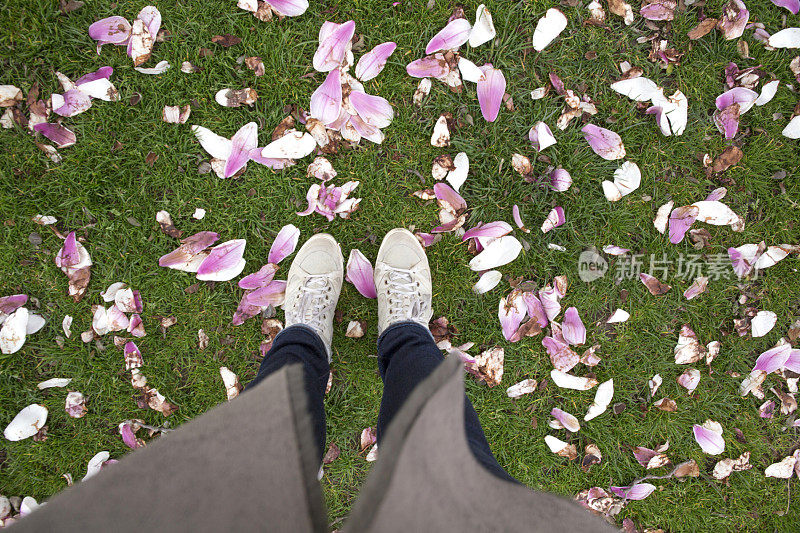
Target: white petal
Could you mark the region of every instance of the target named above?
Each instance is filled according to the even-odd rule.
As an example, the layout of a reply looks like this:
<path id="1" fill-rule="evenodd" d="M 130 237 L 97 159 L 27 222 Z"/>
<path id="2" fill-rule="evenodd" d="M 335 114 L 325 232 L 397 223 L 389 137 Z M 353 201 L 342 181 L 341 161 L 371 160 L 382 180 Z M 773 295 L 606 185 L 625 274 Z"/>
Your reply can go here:
<path id="1" fill-rule="evenodd" d="M 613 397 L 614 390 L 612 378 L 598 386 L 593 403 L 589 408 L 584 418 L 587 421 L 596 417 L 606 411 Z"/>
<path id="2" fill-rule="evenodd" d="M 484 79 L 484 75 L 478 66 L 465 58 L 461 57 L 458 64 L 462 79 L 469 82 L 476 83 Z"/>
<path id="3" fill-rule="evenodd" d="M 512 236 L 508 235 L 493 240 L 485 246 L 484 250 L 472 259 L 469 264 L 470 268 L 474 271 L 480 271 L 492 269 L 509 263 L 515 260 L 519 255 L 522 249 L 522 245 L 519 240 Z"/>
<path id="4" fill-rule="evenodd" d="M 796 27 L 789 28 L 786 28 L 770 36 L 768 43 L 772 48 L 800 48 L 800 28 Z"/>
<path id="5" fill-rule="evenodd" d="M 476 9 L 476 19 L 469 36 L 469 45 L 474 48 L 479 46 L 491 40 L 496 36 L 496 32 L 491 14 L 483 3 Z"/>
<path id="6" fill-rule="evenodd" d="M 546 435 L 544 439 L 549 448 L 553 453 L 557 453 L 564 449 L 569 444 L 557 438 L 550 435 Z"/>
<path id="7" fill-rule="evenodd" d="M 72 378 L 54 378 L 41 382 L 37 384 L 37 389 L 42 390 L 54 387 L 64 387 L 68 385 L 72 380 Z"/>
<path id="8" fill-rule="evenodd" d="M 617 309 L 605 323 L 620 323 L 625 322 L 629 319 L 630 315 L 629 313 L 622 309 Z"/>
<path id="9" fill-rule="evenodd" d="M 105 291 L 100 293 L 100 296 L 103 298 L 104 302 L 110 302 L 115 301 L 115 298 L 118 291 L 125 289 L 127 285 L 123 282 L 115 282 L 110 285 Z M 157 215 L 157 221 L 160 216 Z M 169 224 L 171 225 L 171 220 Z"/>
<path id="10" fill-rule="evenodd" d="M 28 321 L 26 325 L 26 335 L 31 335 L 39 331 L 46 323 L 44 318 L 37 314 L 33 313 L 29 313 Z"/>
<path id="11" fill-rule="evenodd" d="M 447 118 L 443 115 L 441 115 L 435 124 L 431 140 L 431 145 L 435 147 L 446 147 L 450 145 L 450 133 L 447 124 Z"/>
<path id="12" fill-rule="evenodd" d="M 536 380 L 530 379 L 525 379 L 520 382 L 513 385 L 508 388 L 506 392 L 509 398 L 517 398 L 523 395 L 535 392 L 537 384 Z"/>
<path id="13" fill-rule="evenodd" d="M 699 209 L 698 213 L 697 220 L 703 222 L 714 225 L 730 225 L 734 231 L 743 231 L 744 227 L 744 221 L 726 205 L 718 201 L 700 201 L 691 204 Z"/>
<path id="14" fill-rule="evenodd" d="M 227 160 L 231 153 L 232 149 L 232 140 L 220 136 L 214 133 L 210 130 L 202 126 L 194 125 L 191 128 L 204 150 L 210 154 L 214 158 L 222 160 Z"/>
<path id="15" fill-rule="evenodd" d="M 762 337 L 772 330 L 777 320 L 777 314 L 771 311 L 759 311 L 751 321 L 751 333 L 752 337 Z"/>
<path id="16" fill-rule="evenodd" d="M 554 369 L 553 368 L 550 375 L 552 380 L 558 387 L 576 390 L 589 390 L 598 384 L 597 379 L 576 376 Z"/>
<path id="17" fill-rule="evenodd" d="M 779 86 L 780 82 L 779 80 L 773 80 L 773 81 L 766 83 L 762 88 L 761 92 L 759 96 L 755 101 L 755 106 L 762 106 L 766 104 L 772 100 L 776 94 Z"/>
<path id="18" fill-rule="evenodd" d="M 619 201 L 623 196 L 621 192 L 617 186 L 612 182 L 605 179 L 601 184 L 604 194 L 608 201 L 613 202 Z"/>
<path id="19" fill-rule="evenodd" d="M 621 80 L 611 84 L 611 88 L 615 91 L 636 101 L 645 102 L 651 100 L 655 94 L 662 92 L 662 89 L 653 81 L 645 77 L 640 76 L 635 78 Z"/>
<path id="20" fill-rule="evenodd" d="M 498 285 L 502 278 L 502 274 L 496 270 L 491 270 L 484 273 L 474 285 L 472 290 L 477 294 L 482 294 L 488 292 Z"/>
<path id="21" fill-rule="evenodd" d="M 19 441 L 30 437 L 36 434 L 46 423 L 48 412 L 47 408 L 42 405 L 36 404 L 32 404 L 21 410 L 8 425 L 4 431 L 4 437 L 11 441 Z"/>
<path id="22" fill-rule="evenodd" d="M 194 213 L 192 217 L 197 220 L 201 220 L 205 217 L 206 213 L 206 210 L 201 208 L 196 208 Z"/>
<path id="23" fill-rule="evenodd" d="M 788 138 L 793 139 L 800 139 L 800 115 L 796 115 L 798 116 L 793 117 L 787 125 L 782 131 L 782 135 Z"/>
<path id="24" fill-rule="evenodd" d="M 73 317 L 69 315 L 65 315 L 62 321 L 62 328 L 66 337 L 69 338 L 71 334 L 71 326 L 73 322 Z"/>
<path id="25" fill-rule="evenodd" d="M 659 207 L 657 211 L 656 216 L 653 222 L 655 227 L 659 233 L 664 234 L 666 230 L 669 219 L 669 216 L 672 210 L 675 202 L 671 200 Z"/>
<path id="26" fill-rule="evenodd" d="M 163 73 L 170 68 L 169 62 L 165 60 L 162 60 L 153 67 L 146 68 L 142 67 L 136 67 L 135 70 L 141 73 L 151 75 L 158 75 Z"/>
<path id="27" fill-rule="evenodd" d="M 794 456 L 787 456 L 780 462 L 769 465 L 765 470 L 765 477 L 773 477 L 783 479 L 790 479 L 794 473 L 795 467 L 797 460 Z"/>
<path id="28" fill-rule="evenodd" d="M 532 43 L 535 50 L 540 52 L 552 42 L 566 27 L 568 21 L 562 12 L 555 8 L 550 8 L 544 17 L 539 20 L 533 34 Z"/>
<path id="29" fill-rule="evenodd" d="M 261 155 L 266 158 L 285 159 L 300 159 L 312 153 L 316 148 L 317 144 L 313 137 L 308 133 L 304 133 L 294 130 L 289 130 L 284 136 L 267 145 L 262 151 Z"/>
<path id="30" fill-rule="evenodd" d="M 638 188 L 641 183 L 641 173 L 639 167 L 634 163 L 629 161 L 625 161 L 622 166 L 614 172 L 614 183 L 622 196 L 629 194 Z"/>
<path id="31" fill-rule="evenodd" d="M 469 169 L 469 158 L 465 152 L 459 152 L 453 160 L 455 167 L 455 169 L 449 172 L 446 177 L 447 182 L 458 192 L 460 188 L 464 183 L 466 181 Z"/>
<path id="32" fill-rule="evenodd" d="M 86 480 L 100 472 L 102 465 L 105 461 L 109 460 L 111 454 L 107 451 L 101 451 L 94 455 L 89 461 L 87 467 L 87 471 L 86 475 L 82 479 L 82 481 L 86 481 Z"/>
<path id="33" fill-rule="evenodd" d="M 26 332 L 29 315 L 28 309 L 20 307 L 8 316 L 3 323 L 0 329 L 0 352 L 4 354 L 12 354 L 18 351 L 25 343 L 27 333 Z"/>

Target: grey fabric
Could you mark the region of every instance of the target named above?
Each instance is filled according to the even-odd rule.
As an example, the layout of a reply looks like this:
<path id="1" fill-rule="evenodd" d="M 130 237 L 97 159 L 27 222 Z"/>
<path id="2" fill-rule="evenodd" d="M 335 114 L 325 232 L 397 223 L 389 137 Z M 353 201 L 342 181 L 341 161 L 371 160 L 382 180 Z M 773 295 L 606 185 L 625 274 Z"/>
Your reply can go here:
<path id="1" fill-rule="evenodd" d="M 347 532 L 401 532 L 530 531 L 563 532 L 614 531 L 607 524 L 569 500 L 503 480 L 491 474 L 477 462 L 469 450 L 465 436 L 463 409 L 463 369 L 456 357 L 450 357 L 438 367 L 428 379 L 417 387 L 388 427 L 386 437 L 379 447 L 378 458 L 363 487 L 343 530 Z"/>
<path id="2" fill-rule="evenodd" d="M 327 531 L 327 516 L 320 486 L 316 478 L 319 465 L 314 448 L 300 365 L 290 365 L 274 373 L 257 386 L 230 402 L 217 407 L 110 466 L 91 479 L 67 489 L 11 528 L 16 532 L 75 532 L 234 531 Z"/>

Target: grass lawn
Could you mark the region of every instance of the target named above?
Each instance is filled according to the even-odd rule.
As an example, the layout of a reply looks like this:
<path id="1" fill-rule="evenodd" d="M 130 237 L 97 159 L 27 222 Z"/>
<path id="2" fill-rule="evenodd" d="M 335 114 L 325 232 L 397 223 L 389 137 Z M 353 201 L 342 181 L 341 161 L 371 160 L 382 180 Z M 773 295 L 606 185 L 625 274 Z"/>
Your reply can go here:
<path id="1" fill-rule="evenodd" d="M 764 469 L 800 446 L 797 428 L 786 430 L 788 416 L 760 419 L 757 399 L 736 392 L 758 355 L 774 345 L 800 315 L 800 260 L 795 253 L 754 279 L 738 282 L 730 269 L 700 297 L 688 302 L 681 295 L 691 282 L 675 270 L 679 257 L 698 253 L 688 240 L 674 246 L 651 225 L 656 208 L 671 198 L 677 207 L 701 200 L 723 181 L 705 176 L 702 154 L 718 155 L 731 141 L 744 151 L 743 161 L 720 175 L 729 190 L 724 202 L 747 221 L 744 233 L 698 223 L 712 234 L 705 260 L 745 243 L 800 244 L 800 148 L 781 134 L 799 97 L 789 90 L 791 51 L 768 51 L 746 31 L 750 59 L 716 31 L 693 43 L 685 34 L 698 23 L 699 6 L 676 15 L 669 43 L 686 55 L 667 72 L 646 59 L 651 45 L 635 39 L 651 33 L 640 16 L 631 27 L 609 13 L 606 27 L 584 26 L 586 8 L 561 6 L 570 23 L 565 33 L 540 54 L 529 47 L 536 20 L 557 1 L 489 1 L 498 34 L 494 41 L 463 54 L 479 65 L 489 61 L 504 72 L 516 111 L 503 110 L 494 124 L 482 119 L 473 83 L 455 95 L 437 80 L 421 109 L 411 103 L 417 80 L 407 76 L 404 65 L 422 56 L 426 42 L 445 25 L 455 3 L 439 0 L 430 11 L 422 0 L 314 1 L 304 16 L 262 23 L 230 1 L 157 2 L 171 40 L 157 44 L 148 66 L 167 59 L 173 67 L 158 77 L 137 73 L 121 47 L 106 46 L 98 58 L 86 28 L 94 21 L 115 14 L 133 19 L 146 2 L 92 3 L 63 16 L 54 0 L 20 0 L 0 6 L 0 82 L 27 89 L 37 81 L 44 97 L 60 90 L 54 70 L 75 78 L 110 64 L 121 102 L 95 102 L 90 111 L 64 121 L 78 135 L 77 145 L 61 150 L 63 163 L 53 165 L 20 127 L 0 131 L 0 296 L 22 292 L 37 300 L 30 306 L 49 321 L 18 353 L 0 358 L 0 424 L 4 427 L 23 406 L 38 402 L 50 408 L 47 441 L 3 442 L 0 448 L 0 493 L 46 499 L 67 486 L 62 474 L 83 477 L 88 459 L 103 449 L 118 459 L 128 451 L 115 429 L 122 420 L 139 417 L 149 424 L 178 426 L 226 399 L 218 367 L 226 365 L 245 383 L 259 366 L 260 318 L 234 328 L 229 322 L 243 291 L 232 281 L 185 290 L 197 282 L 193 275 L 157 267 L 158 258 L 177 246 L 156 224 L 155 212 L 166 209 L 186 235 L 209 229 L 225 239 L 247 239 L 245 274 L 264 265 L 273 236 L 287 222 L 301 228 L 301 243 L 315 232 L 329 232 L 340 241 L 345 255 L 356 246 L 373 261 L 383 234 L 398 225 L 426 231 L 438 224 L 436 205 L 412 198 L 411 192 L 434 184 L 429 171 L 435 155 L 467 152 L 471 172 L 461 191 L 471 211 L 467 224 L 511 219 L 511 207 L 518 203 L 531 234 L 514 233 L 530 245 L 515 262 L 501 268 L 505 279 L 490 293 L 474 296 L 467 246 L 451 233 L 428 249 L 434 284 L 434 317 L 446 316 L 459 332 L 453 344 L 472 341 L 481 349 L 498 345 L 505 349 L 505 373 L 501 387 L 489 388 L 468 377 L 466 386 L 499 462 L 525 485 L 571 497 L 586 487 L 627 484 L 646 473 L 631 454 L 631 447 L 668 443 L 673 464 L 695 458 L 702 472 L 698 479 L 654 481 L 659 490 L 643 501 L 630 502 L 621 513 L 643 527 L 679 531 L 716 530 L 787 531 L 800 529 L 797 482 L 764 477 Z M 292 104 L 308 109 L 309 96 L 325 77 L 310 66 L 322 22 L 355 20 L 366 50 L 386 40 L 399 44 L 383 73 L 365 87 L 392 102 L 396 115 L 381 146 L 366 142 L 330 157 L 339 182 L 359 180 L 360 209 L 348 220 L 297 216 L 313 178 L 305 177 L 310 157 L 278 173 L 251 162 L 241 179 L 223 180 L 197 170 L 207 157 L 188 127 L 197 123 L 228 137 L 249 120 L 258 122 L 261 147 Z M 504 389 L 525 378 L 547 379 L 552 366 L 538 336 L 514 344 L 504 341 L 497 318 L 498 300 L 511 290 L 507 279 L 521 277 L 541 286 L 564 274 L 571 282 L 562 306 L 577 306 L 588 329 L 588 344 L 600 344 L 602 361 L 594 370 L 599 380 L 615 379 L 615 401 L 626 404 L 622 414 L 604 413 L 570 437 L 547 426 L 550 410 L 557 406 L 582 418 L 595 393 L 548 387 L 513 401 Z M 329 440 L 343 452 L 327 469 L 322 482 L 331 518 L 340 527 L 370 467 L 357 445 L 361 429 L 375 424 L 382 388 L 375 366 L 377 307 L 346 283 L 339 304 L 344 320 L 334 335 L 334 385 L 326 400 Z M 90 304 L 102 303 L 99 293 L 116 280 L 142 291 L 147 336 L 138 341 L 149 382 L 180 408 L 171 418 L 137 406 L 121 354 L 107 335 L 100 345 L 79 340 L 91 323 Z M 551 71 L 592 97 L 600 111 L 592 121 L 617 131 L 643 174 L 641 188 L 615 204 L 605 200 L 600 185 L 620 164 L 596 156 L 583 139 L 577 119 L 563 133 L 554 127 L 564 100 L 554 96 L 532 101 L 530 91 L 545 84 Z M 727 142 L 711 121 L 715 98 L 725 90 L 723 70 L 730 60 L 773 73 L 783 83 L 774 100 L 743 115 L 739 136 Z M 613 244 L 673 262 L 664 280 L 674 288 L 656 298 L 636 279 L 615 280 L 611 274 L 590 284 L 578 280 L 578 255 L 587 247 Z M 609 87 L 626 59 L 671 93 L 680 88 L 689 99 L 689 125 L 682 137 L 663 137 L 652 118 Z M 77 231 L 95 262 L 86 298 L 75 304 L 66 294 L 67 279 L 52 262 L 62 240 L 30 219 L 37 214 L 57 216 L 59 231 Z M 537 176 L 548 168 L 527 141 L 527 131 L 537 119 L 549 123 L 559 143 L 542 153 L 571 173 L 575 183 L 566 193 L 524 182 L 510 165 L 513 152 L 530 156 Z M 690 324 L 702 342 L 722 341 L 722 351 L 709 370 L 700 362 L 701 384 L 691 397 L 675 380 L 686 369 L 674 364 L 673 351 L 681 325 Z M 550 452 L 542 439 L 550 433 L 576 444 L 580 455 L 588 442 L 599 445 L 603 461 L 588 471 Z M 739 337 L 732 324 L 750 306 L 778 314 L 776 327 L 763 338 Z M 692 436 L 692 424 L 714 418 L 725 428 L 726 451 L 716 458 L 703 453 Z M 74 420 L 64 412 L 65 389 L 36 390 L 36 383 L 54 377 L 72 377 L 69 387 L 86 395 L 89 414 Z M 765 0 L 748 0 L 751 17 L 773 32 L 800 20 Z M 434 121 L 447 110 L 464 119 L 447 150 L 429 144 Z M 256 89 L 260 97 L 253 108 L 223 109 L 213 95 L 225 87 Z M 717 460 L 750 451 L 753 468 L 718 483 L 710 475 Z M 677 400 L 676 413 L 653 409 L 646 383 L 657 372 L 665 379 L 660 394 Z M 537 228 L 554 205 L 564 206 L 567 223 L 544 236 Z M 162 123 L 163 106 L 192 104 L 189 124 Z M 595 326 L 619 306 L 632 313 L 629 321 L 616 327 Z M 65 313 L 74 316 L 73 336 L 61 348 L 55 343 Z M 267 71 L 263 78 L 236 61 L 241 56 L 261 56 Z M 362 339 L 344 338 L 347 321 L 362 319 L 369 324 Z M 230 33 L 243 40 L 228 49 L 212 43 L 212 36 Z M 713 18 L 721 14 L 721 0 L 709 0 L 701 10 Z M 177 324 L 161 334 L 156 316 L 176 316 Z M 182 60 L 203 68 L 198 74 L 181 73 Z M 201 327 L 212 339 L 205 350 L 197 349 Z M 771 375 L 763 387 L 787 387 L 779 376 Z M 463 3 L 472 23 L 478 2 Z M 208 211 L 201 222 L 190 217 L 198 206 Z M 284 280 L 290 256 L 277 276 Z M 620 260 L 609 257 L 612 272 Z M 477 505 L 482 494 L 468 494 Z"/>

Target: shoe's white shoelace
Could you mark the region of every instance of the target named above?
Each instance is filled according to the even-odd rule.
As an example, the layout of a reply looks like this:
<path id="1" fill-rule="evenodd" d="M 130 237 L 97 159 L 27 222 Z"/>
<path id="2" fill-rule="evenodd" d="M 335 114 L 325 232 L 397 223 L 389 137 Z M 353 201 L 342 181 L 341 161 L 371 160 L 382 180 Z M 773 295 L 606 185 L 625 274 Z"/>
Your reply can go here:
<path id="1" fill-rule="evenodd" d="M 388 301 L 389 313 L 392 320 L 399 320 L 416 319 L 423 315 L 427 306 L 419 294 L 419 282 L 414 280 L 414 274 L 411 270 L 397 269 L 389 269 L 385 280 L 386 292 Z"/>
<path id="2" fill-rule="evenodd" d="M 330 293 L 332 289 L 329 278 L 326 274 L 321 276 L 311 276 L 307 278 L 302 286 L 302 293 L 296 305 L 296 311 L 300 318 L 300 322 L 316 330 L 323 330 L 323 324 L 327 317 L 327 308 L 330 303 Z"/>

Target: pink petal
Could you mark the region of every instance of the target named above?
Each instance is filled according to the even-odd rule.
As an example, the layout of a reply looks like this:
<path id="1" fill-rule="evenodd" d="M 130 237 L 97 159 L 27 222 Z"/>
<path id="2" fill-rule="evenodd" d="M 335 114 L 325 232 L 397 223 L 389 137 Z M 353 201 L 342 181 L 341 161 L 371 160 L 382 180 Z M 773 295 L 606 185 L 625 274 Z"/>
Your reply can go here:
<path id="1" fill-rule="evenodd" d="M 642 500 L 649 496 L 657 488 L 653 485 L 648 483 L 640 483 L 629 487 L 614 487 L 616 486 L 609 487 L 609 490 L 619 497 L 628 499 L 629 500 Z"/>
<path id="2" fill-rule="evenodd" d="M 62 125 L 53 123 L 39 123 L 34 126 L 34 130 L 55 143 L 58 148 L 63 148 L 74 145 L 76 141 L 75 133 Z"/>
<path id="3" fill-rule="evenodd" d="M 595 153 L 604 159 L 609 160 L 615 160 L 624 158 L 626 154 L 622 141 L 619 135 L 612 131 L 592 124 L 587 124 L 581 129 L 587 142 Z"/>
<path id="4" fill-rule="evenodd" d="M 392 42 L 386 42 L 376 46 L 370 51 L 361 56 L 355 68 L 355 74 L 358 79 L 364 82 L 375 78 L 384 68 L 388 59 L 396 49 L 396 43 Z"/>
<path id="5" fill-rule="evenodd" d="M 728 40 L 736 39 L 742 36 L 746 25 L 749 19 L 749 12 L 746 8 L 745 4 L 740 0 L 731 0 L 724 6 L 722 17 L 717 25 L 724 37 Z"/>
<path id="6" fill-rule="evenodd" d="M 739 125 L 740 111 L 739 104 L 734 104 L 720 111 L 716 111 L 713 116 L 714 122 L 719 131 L 723 133 L 726 139 L 730 139 L 734 138 L 738 130 Z"/>
<path id="7" fill-rule="evenodd" d="M 147 28 L 154 42 L 160 29 L 162 18 L 158 9 L 151 5 L 143 8 L 136 17 L 142 21 Z"/>
<path id="8" fill-rule="evenodd" d="M 235 312 L 231 322 L 235 326 L 242 325 L 247 320 L 259 314 L 264 307 L 250 303 L 248 298 L 252 291 L 247 290 L 244 294 Z M 269 285 L 269 281 L 265 286 L 259 288 L 264 288 Z M 276 302 L 280 300 L 276 297 Z M 273 287 L 275 290 L 277 287 Z"/>
<path id="9" fill-rule="evenodd" d="M 207 231 L 203 231 L 186 238 L 181 241 L 182 244 L 174 251 L 164 255 L 159 260 L 159 266 L 171 268 L 172 267 L 179 266 L 191 262 L 194 257 L 216 242 L 220 238 L 218 233 Z"/>
<path id="10" fill-rule="evenodd" d="M 430 54 L 442 50 L 456 50 L 468 40 L 471 29 L 471 24 L 465 19 L 460 18 L 453 20 L 430 40 L 426 47 L 425 54 Z"/>
<path id="11" fill-rule="evenodd" d="M 498 317 L 500 322 L 503 334 L 506 340 L 511 340 L 519 328 L 522 321 L 526 317 L 527 307 L 522 297 L 520 292 L 515 290 L 511 292 L 508 296 L 501 299 L 499 303 Z"/>
<path id="12" fill-rule="evenodd" d="M 777 6 L 786 8 L 788 10 L 793 14 L 796 15 L 800 12 L 800 0 L 771 0 L 772 3 Z"/>
<path id="13" fill-rule="evenodd" d="M 547 336 L 542 339 L 542 344 L 545 348 L 555 369 L 562 372 L 567 372 L 576 366 L 580 361 L 579 355 L 569 347 L 569 345 L 558 336 Z"/>
<path id="14" fill-rule="evenodd" d="M 574 307 L 569 307 L 565 312 L 564 319 L 562 323 L 562 334 L 566 342 L 572 345 L 580 345 L 586 343 L 586 329 L 579 316 L 577 309 Z"/>
<path id="15" fill-rule="evenodd" d="M 762 370 L 767 373 L 771 373 L 783 369 L 792 353 L 791 345 L 785 344 L 770 349 L 762 353 L 757 359 L 753 370 Z"/>
<path id="16" fill-rule="evenodd" d="M 674 12 L 677 4 L 672 0 L 654 0 L 650 3 L 644 6 L 644 1 L 640 11 L 641 17 L 654 21 L 670 21 L 674 19 Z"/>
<path id="17" fill-rule="evenodd" d="M 539 291 L 538 297 L 545 312 L 547 319 L 551 321 L 557 317 L 561 310 L 561 306 L 559 302 L 561 296 L 556 289 L 549 285 Z"/>
<path id="18" fill-rule="evenodd" d="M 52 94 L 53 112 L 61 116 L 70 117 L 84 112 L 91 107 L 91 97 L 77 88 L 66 91 L 63 95 Z"/>
<path id="19" fill-rule="evenodd" d="M 753 90 L 742 87 L 736 87 L 725 92 L 716 98 L 715 102 L 717 109 L 721 111 L 735 103 L 740 105 L 741 109 L 747 110 L 755 101 L 758 98 L 759 94 Z"/>
<path id="20" fill-rule="evenodd" d="M 263 287 L 270 283 L 278 269 L 277 265 L 272 263 L 268 263 L 261 268 L 258 272 L 249 275 L 239 280 L 238 284 L 240 288 L 250 290 L 258 289 Z"/>
<path id="21" fill-rule="evenodd" d="M 378 96 L 369 95 L 361 91 L 354 90 L 350 93 L 349 98 L 350 103 L 361 119 L 368 124 L 377 128 L 383 128 L 388 126 L 394 118 L 394 112 L 392 106 L 386 99 Z"/>
<path id="22" fill-rule="evenodd" d="M 529 139 L 534 149 L 541 151 L 552 145 L 556 144 L 556 140 L 549 127 L 546 123 L 539 121 L 529 130 Z"/>
<path id="23" fill-rule="evenodd" d="M 694 206 L 685 206 L 674 209 L 670 215 L 669 220 L 669 238 L 671 243 L 676 244 L 681 242 L 685 235 L 697 218 L 699 214 L 699 209 Z"/>
<path id="24" fill-rule="evenodd" d="M 140 338 L 146 335 L 144 328 L 143 322 L 139 314 L 135 313 L 131 315 L 129 323 L 127 329 L 128 333 L 129 333 L 135 337 Z"/>
<path id="25" fill-rule="evenodd" d="M 725 448 L 725 443 L 722 435 L 714 431 L 708 429 L 700 425 L 696 424 L 693 427 L 694 438 L 704 452 L 713 455 L 717 455 L 723 452 Z"/>
<path id="26" fill-rule="evenodd" d="M 734 272 L 736 273 L 739 278 L 743 277 L 749 273 L 752 270 L 754 262 L 745 256 L 741 251 L 734 247 L 730 247 L 727 251 L 732 263 Z"/>
<path id="27" fill-rule="evenodd" d="M 434 186 L 434 190 L 437 200 L 447 202 L 451 207 L 457 211 L 468 208 L 464 199 L 450 186 L 442 182 L 437 182 Z"/>
<path id="28" fill-rule="evenodd" d="M 450 71 L 449 65 L 442 54 L 436 54 L 427 56 L 409 63 L 406 68 L 408 74 L 413 77 L 420 78 L 426 78 L 430 77 L 443 80 L 447 77 Z"/>
<path id="29" fill-rule="evenodd" d="M 108 80 L 115 70 L 109 66 L 104 66 L 93 72 L 87 74 L 79 78 L 74 84 L 79 87 L 79 86 L 99 80 L 104 79 Z"/>
<path id="30" fill-rule="evenodd" d="M 522 295 L 527 307 L 527 312 L 531 319 L 536 320 L 542 328 L 546 327 L 549 323 L 549 320 L 543 304 L 534 292 L 526 292 Z M 557 304 L 559 309 L 560 312 L 560 304 Z"/>
<path id="31" fill-rule="evenodd" d="M 558 408 L 553 408 L 550 413 L 561 426 L 571 432 L 576 432 L 580 430 L 580 426 L 576 418 L 572 415 Z"/>
<path id="32" fill-rule="evenodd" d="M 512 228 L 509 224 L 503 221 L 498 221 L 480 225 L 479 225 L 465 232 L 462 238 L 462 242 L 471 238 L 484 237 L 501 237 L 511 232 Z"/>
<path id="33" fill-rule="evenodd" d="M 132 449 L 136 449 L 140 447 L 132 428 L 132 425 L 129 421 L 124 423 L 120 424 L 119 429 L 120 434 L 125 445 Z"/>
<path id="34" fill-rule="evenodd" d="M 231 139 L 232 145 L 231 153 L 226 162 L 224 173 L 225 178 L 231 177 L 244 167 L 249 159 L 249 152 L 257 147 L 257 124 L 254 122 L 250 122 L 238 130 Z"/>
<path id="35" fill-rule="evenodd" d="M 608 245 L 603 247 L 603 252 L 610 255 L 619 256 L 624 255 L 630 251 L 630 249 L 626 249 L 615 245 Z"/>
<path id="36" fill-rule="evenodd" d="M 641 466 L 647 467 L 651 459 L 660 453 L 650 449 L 638 446 L 633 450 L 633 454 L 636 460 L 639 462 Z"/>
<path id="37" fill-rule="evenodd" d="M 563 209 L 561 206 L 557 206 L 552 209 L 547 218 L 542 225 L 541 229 L 542 233 L 547 233 L 553 229 L 557 228 L 565 223 L 565 214 Z"/>
<path id="38" fill-rule="evenodd" d="M 657 124 L 663 135 L 667 136 L 671 135 L 671 130 L 668 118 L 662 106 L 651 106 L 644 112 L 647 114 L 651 114 L 655 115 L 656 120 Z"/>
<path id="39" fill-rule="evenodd" d="M 112 16 L 100 20 L 90 25 L 88 31 L 90 38 L 99 42 L 100 47 L 104 43 L 120 45 L 125 44 L 130 36 L 131 30 L 131 25 L 124 17 L 118 16 Z"/>
<path id="40" fill-rule="evenodd" d="M 319 202 L 319 197 L 323 190 L 321 185 L 317 184 L 312 184 L 309 188 L 306 197 L 307 203 L 308 201 L 308 206 L 306 210 L 295 213 L 299 216 L 305 216 L 309 215 L 315 211 Z"/>
<path id="41" fill-rule="evenodd" d="M 572 178 L 568 171 L 560 167 L 558 167 L 549 173 L 551 187 L 554 191 L 563 192 L 568 190 L 572 183 Z"/>
<path id="42" fill-rule="evenodd" d="M 283 302 L 287 282 L 278 280 L 273 280 L 266 286 L 248 293 L 243 300 L 243 304 L 245 299 L 247 304 L 264 308 L 270 305 L 277 306 Z"/>
<path id="43" fill-rule="evenodd" d="M 515 204 L 512 208 L 512 216 L 515 223 L 519 229 L 525 230 L 525 227 L 521 217 L 519 207 Z"/>
<path id="44" fill-rule="evenodd" d="M 68 234 L 61 249 L 59 251 L 55 259 L 56 266 L 60 268 L 74 266 L 80 262 L 80 254 L 77 245 L 75 232 L 73 231 Z"/>
<path id="45" fill-rule="evenodd" d="M 373 299 L 377 298 L 377 294 L 374 279 L 374 270 L 369 260 L 357 249 L 352 249 L 350 253 L 346 267 L 346 280 L 354 285 L 357 290 L 365 297 Z"/>
<path id="46" fill-rule="evenodd" d="M 0 313 L 5 314 L 10 314 L 27 303 L 29 297 L 25 294 L 18 294 L 2 297 L 0 297 Z"/>
<path id="47" fill-rule="evenodd" d="M 355 22 L 351 20 L 338 26 L 326 37 L 322 41 L 316 51 L 313 58 L 313 65 L 316 71 L 327 72 L 336 69 L 344 63 L 349 45 L 355 31 Z"/>
<path id="48" fill-rule="evenodd" d="M 242 239 L 238 239 L 228 241 L 214 247 L 209 254 L 200 265 L 197 272 L 197 279 L 201 280 L 220 281 L 227 281 L 239 275 L 244 267 L 245 262 L 243 255 L 246 244 L 246 240 Z"/>
<path id="49" fill-rule="evenodd" d="M 310 110 L 312 117 L 316 118 L 327 125 L 335 121 L 339 115 L 342 103 L 342 90 L 340 72 L 337 68 L 330 71 L 325 80 L 314 92 L 311 97 Z"/>
<path id="50" fill-rule="evenodd" d="M 502 103 L 502 99 L 506 89 L 506 80 L 501 70 L 495 68 L 490 64 L 486 64 L 481 69 L 484 75 L 482 79 L 477 82 L 477 95 L 483 117 L 489 122 L 494 122 L 498 115 Z"/>
<path id="51" fill-rule="evenodd" d="M 268 258 L 268 262 L 276 265 L 295 251 L 300 235 L 300 230 L 291 223 L 282 227 L 274 240 L 269 252 Z"/>
<path id="52" fill-rule="evenodd" d="M 795 349 L 791 351 L 789 356 L 784 364 L 784 368 L 796 373 L 800 374 L 800 349 Z"/>
<path id="53" fill-rule="evenodd" d="M 134 368 L 140 368 L 143 363 L 142 356 L 140 351 L 135 343 L 129 340 L 124 346 L 123 350 L 125 361 L 126 370 L 130 370 Z"/>
<path id="54" fill-rule="evenodd" d="M 275 11 L 282 15 L 291 17 L 303 15 L 309 6 L 308 0 L 269 0 L 268 3 Z"/>
<path id="55" fill-rule="evenodd" d="M 714 201 L 718 201 L 723 199 L 727 193 L 727 189 L 725 187 L 721 187 L 716 189 L 709 194 L 705 200 L 709 202 Z"/>
<path id="56" fill-rule="evenodd" d="M 437 236 L 431 233 L 417 232 L 415 235 L 421 243 L 423 247 L 428 247 L 437 242 Z"/>

